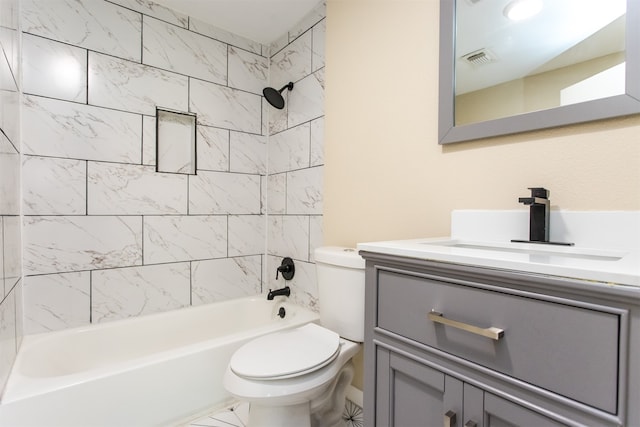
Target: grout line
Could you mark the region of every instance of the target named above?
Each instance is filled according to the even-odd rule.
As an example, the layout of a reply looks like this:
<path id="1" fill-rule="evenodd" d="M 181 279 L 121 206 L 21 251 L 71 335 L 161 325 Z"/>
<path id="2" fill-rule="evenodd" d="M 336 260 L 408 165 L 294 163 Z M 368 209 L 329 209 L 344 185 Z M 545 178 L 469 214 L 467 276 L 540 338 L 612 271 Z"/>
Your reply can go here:
<path id="1" fill-rule="evenodd" d="M 145 126 L 144 115 L 140 115 L 141 125 L 140 151 L 141 156 L 140 159 L 140 165 L 143 166 L 145 165 L 145 154 L 144 156 L 145 148 Z M 157 160 L 156 163 L 157 165 Z"/>
<path id="2" fill-rule="evenodd" d="M 88 207 L 89 201 L 89 182 L 88 184 L 89 178 L 89 161 L 85 159 L 85 212 L 84 216 L 89 216 L 89 211 Z"/>
<path id="3" fill-rule="evenodd" d="M 145 215 L 140 215 L 141 219 L 141 240 L 140 247 L 141 265 L 139 266 L 145 266 L 144 259 L 144 245 L 145 237 L 144 239 L 145 234 L 144 231 Z"/>
<path id="4" fill-rule="evenodd" d="M 93 304 L 92 298 L 93 300 L 93 271 L 89 271 L 89 324 L 93 324 L 92 302 Z"/>
<path id="5" fill-rule="evenodd" d="M 145 22 L 145 14 L 141 14 L 140 25 L 140 42 L 141 40 L 140 47 L 140 64 L 144 64 L 144 42 Z"/>

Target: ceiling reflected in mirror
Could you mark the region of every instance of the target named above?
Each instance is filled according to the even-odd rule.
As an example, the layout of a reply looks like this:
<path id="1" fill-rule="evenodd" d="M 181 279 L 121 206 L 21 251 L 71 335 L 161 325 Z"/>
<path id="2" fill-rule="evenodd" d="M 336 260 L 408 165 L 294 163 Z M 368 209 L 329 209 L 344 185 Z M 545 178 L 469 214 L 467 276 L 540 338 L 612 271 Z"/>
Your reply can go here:
<path id="1" fill-rule="evenodd" d="M 455 35 L 455 125 L 461 125 L 496 119 L 625 93 L 625 22 L 626 0 L 533 0 L 533 15 L 515 21 L 508 16 L 526 3 L 522 0 L 457 0 L 456 4 Z"/>

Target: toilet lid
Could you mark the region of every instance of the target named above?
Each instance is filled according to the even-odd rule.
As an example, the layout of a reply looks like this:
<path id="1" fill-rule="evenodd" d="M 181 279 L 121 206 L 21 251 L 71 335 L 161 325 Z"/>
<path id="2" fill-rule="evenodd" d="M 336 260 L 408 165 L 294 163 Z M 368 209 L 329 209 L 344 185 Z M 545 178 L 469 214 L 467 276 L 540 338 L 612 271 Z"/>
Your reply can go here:
<path id="1" fill-rule="evenodd" d="M 244 345 L 233 354 L 230 363 L 230 368 L 236 374 L 242 377 L 261 380 L 290 378 L 314 371 L 332 362 L 339 353 L 339 334 L 312 323 L 297 328 L 266 335 L 255 339 Z"/>

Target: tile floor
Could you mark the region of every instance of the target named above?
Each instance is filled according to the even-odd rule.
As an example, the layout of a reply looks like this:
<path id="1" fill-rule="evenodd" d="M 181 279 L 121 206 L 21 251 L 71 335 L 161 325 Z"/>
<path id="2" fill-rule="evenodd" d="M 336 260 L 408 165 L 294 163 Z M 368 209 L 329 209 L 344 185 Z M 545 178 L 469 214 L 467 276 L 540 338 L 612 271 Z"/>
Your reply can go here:
<path id="1" fill-rule="evenodd" d="M 243 427 L 247 425 L 249 407 L 249 403 L 236 403 L 220 411 L 195 420 L 184 426 L 185 427 Z"/>
<path id="2" fill-rule="evenodd" d="M 236 403 L 221 411 L 202 417 L 184 425 L 184 427 L 245 427 L 247 424 L 249 409 L 249 403 Z M 343 413 L 343 417 L 346 427 L 363 427 L 362 408 L 347 399 Z"/>

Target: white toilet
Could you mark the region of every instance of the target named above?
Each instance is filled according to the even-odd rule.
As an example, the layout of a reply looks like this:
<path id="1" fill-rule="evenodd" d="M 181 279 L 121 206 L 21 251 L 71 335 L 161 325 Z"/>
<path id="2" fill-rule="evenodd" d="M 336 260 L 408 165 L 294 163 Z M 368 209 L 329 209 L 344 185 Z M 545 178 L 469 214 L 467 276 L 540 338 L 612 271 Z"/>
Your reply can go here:
<path id="1" fill-rule="evenodd" d="M 224 386 L 232 395 L 241 400 L 250 402 L 249 427 L 294 427 L 315 426 L 322 427 L 345 425 L 341 417 L 344 407 L 346 389 L 351 382 L 354 371 L 352 357 L 357 353 L 364 338 L 364 262 L 355 249 L 339 247 L 322 247 L 315 250 L 315 258 L 318 281 L 320 326 L 312 324 L 263 336 L 244 345 L 233 354 L 225 374 Z"/>

